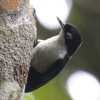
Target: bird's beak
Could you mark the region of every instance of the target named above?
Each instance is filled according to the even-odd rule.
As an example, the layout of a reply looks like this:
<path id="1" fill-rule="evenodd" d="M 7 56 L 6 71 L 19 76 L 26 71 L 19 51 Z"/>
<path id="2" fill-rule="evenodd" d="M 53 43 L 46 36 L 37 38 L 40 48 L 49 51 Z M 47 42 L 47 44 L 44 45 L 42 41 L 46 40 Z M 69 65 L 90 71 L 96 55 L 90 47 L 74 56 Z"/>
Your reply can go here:
<path id="1" fill-rule="evenodd" d="M 65 25 L 57 16 L 57 19 L 60 25 L 63 30 L 65 29 Z"/>

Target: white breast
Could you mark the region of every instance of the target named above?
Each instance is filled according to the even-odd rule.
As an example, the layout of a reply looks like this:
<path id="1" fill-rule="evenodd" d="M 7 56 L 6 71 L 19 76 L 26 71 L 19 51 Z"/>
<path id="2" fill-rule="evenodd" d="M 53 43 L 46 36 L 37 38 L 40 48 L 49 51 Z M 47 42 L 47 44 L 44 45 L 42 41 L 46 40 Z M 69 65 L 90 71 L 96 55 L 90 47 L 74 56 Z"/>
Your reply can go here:
<path id="1" fill-rule="evenodd" d="M 60 44 L 60 41 L 57 41 L 58 37 L 56 36 L 51 38 L 50 38 L 38 44 L 34 49 L 34 54 L 35 56 L 33 60 L 32 64 L 35 69 L 36 70 L 41 73 L 43 73 L 48 70 L 49 67 L 52 66 L 53 63 L 58 59 L 64 58 L 64 57 L 67 53 L 67 49 L 66 51 L 67 47 L 66 48 L 65 44 Z"/>

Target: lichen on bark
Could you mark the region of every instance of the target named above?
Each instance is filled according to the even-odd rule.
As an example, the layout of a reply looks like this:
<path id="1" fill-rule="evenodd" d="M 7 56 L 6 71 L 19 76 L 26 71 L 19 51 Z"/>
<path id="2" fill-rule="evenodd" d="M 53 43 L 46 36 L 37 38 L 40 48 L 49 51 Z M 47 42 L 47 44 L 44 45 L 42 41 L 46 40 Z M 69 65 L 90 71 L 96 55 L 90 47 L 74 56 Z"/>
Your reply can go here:
<path id="1" fill-rule="evenodd" d="M 23 96 L 25 85 L 27 81 L 28 70 L 29 70 L 31 59 L 33 55 L 32 50 L 33 52 L 33 45 L 36 39 L 36 33 L 35 20 L 32 12 L 34 12 L 29 5 L 28 5 L 23 4 L 18 7 L 12 12 L 8 12 L 0 14 L 0 100 L 20 100 L 24 97 Z"/>

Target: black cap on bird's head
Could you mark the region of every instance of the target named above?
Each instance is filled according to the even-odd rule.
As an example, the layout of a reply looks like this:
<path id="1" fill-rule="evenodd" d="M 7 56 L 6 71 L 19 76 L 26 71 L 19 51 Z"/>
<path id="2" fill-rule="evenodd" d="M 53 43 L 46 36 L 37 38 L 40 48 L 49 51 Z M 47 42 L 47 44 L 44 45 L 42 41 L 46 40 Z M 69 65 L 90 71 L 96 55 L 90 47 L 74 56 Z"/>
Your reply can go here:
<path id="1" fill-rule="evenodd" d="M 69 55 L 71 56 L 77 49 L 80 45 L 81 43 L 81 36 L 79 32 L 76 28 L 76 27 L 70 24 L 64 24 L 57 16 L 57 18 L 62 30 L 63 30 L 65 42 L 66 46 L 67 44 L 68 49 L 67 50 Z"/>

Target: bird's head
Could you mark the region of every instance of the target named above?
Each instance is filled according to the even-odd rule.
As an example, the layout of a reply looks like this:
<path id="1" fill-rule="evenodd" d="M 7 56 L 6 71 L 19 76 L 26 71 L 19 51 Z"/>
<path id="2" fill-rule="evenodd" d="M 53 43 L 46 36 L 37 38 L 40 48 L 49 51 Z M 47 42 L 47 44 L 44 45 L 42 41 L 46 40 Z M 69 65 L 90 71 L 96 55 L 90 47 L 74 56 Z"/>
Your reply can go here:
<path id="1" fill-rule="evenodd" d="M 77 49 L 80 45 L 81 43 L 81 36 L 79 32 L 76 28 L 76 27 L 70 24 L 64 24 L 57 16 L 58 21 L 60 24 L 62 31 L 63 32 L 60 34 L 64 34 L 65 43 L 67 46 L 67 50 L 69 55 L 71 56 Z"/>

